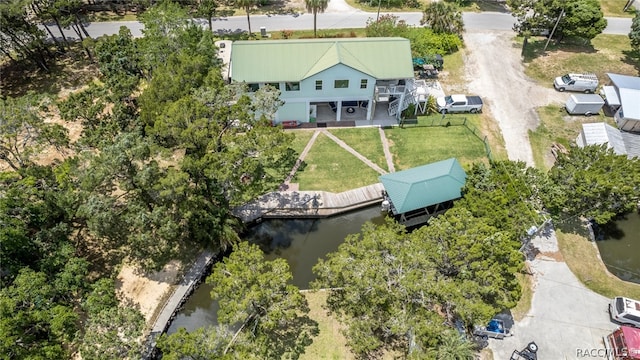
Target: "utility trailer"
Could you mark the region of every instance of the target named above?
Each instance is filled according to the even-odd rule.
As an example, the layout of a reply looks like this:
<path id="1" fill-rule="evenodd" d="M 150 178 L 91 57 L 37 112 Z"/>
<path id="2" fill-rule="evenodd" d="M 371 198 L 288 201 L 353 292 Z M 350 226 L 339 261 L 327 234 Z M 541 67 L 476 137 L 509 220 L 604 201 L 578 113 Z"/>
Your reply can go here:
<path id="1" fill-rule="evenodd" d="M 571 115 L 581 115 L 590 116 L 599 113 L 605 103 L 603 98 L 597 94 L 572 94 L 566 102 L 565 107 L 566 111 Z"/>
<path id="2" fill-rule="evenodd" d="M 537 355 L 538 347 L 536 343 L 532 341 L 522 350 L 518 351 L 519 350 L 514 350 L 510 358 L 510 360 L 537 360 Z"/>

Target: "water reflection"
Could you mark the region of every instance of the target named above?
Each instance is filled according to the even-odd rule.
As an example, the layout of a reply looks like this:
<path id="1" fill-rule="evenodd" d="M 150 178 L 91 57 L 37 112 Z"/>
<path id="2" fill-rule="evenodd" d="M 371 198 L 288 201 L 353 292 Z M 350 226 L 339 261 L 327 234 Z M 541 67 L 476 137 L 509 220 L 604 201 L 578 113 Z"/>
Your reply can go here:
<path id="1" fill-rule="evenodd" d="M 599 229 L 597 237 L 598 239 L 597 243 L 601 257 L 610 272 L 623 280 L 640 283 L 640 214 L 636 212 L 627 215 L 616 220 L 616 221 L 606 225 Z"/>
<path id="2" fill-rule="evenodd" d="M 384 219 L 377 205 L 369 208 L 326 219 L 279 219 L 267 220 L 249 229 L 243 238 L 259 245 L 266 255 L 267 259 L 283 258 L 287 260 L 293 275 L 292 283 L 302 289 L 308 288 L 309 284 L 315 277 L 312 272 L 312 267 L 328 253 L 336 251 L 339 246 L 349 234 L 359 233 L 363 224 L 368 221 L 378 224 L 382 224 Z M 210 297 L 211 286 L 203 284 L 194 293 L 176 317 L 167 333 L 172 333 L 181 327 L 185 327 L 189 332 L 198 328 L 216 323 L 217 304 L 212 301 Z"/>

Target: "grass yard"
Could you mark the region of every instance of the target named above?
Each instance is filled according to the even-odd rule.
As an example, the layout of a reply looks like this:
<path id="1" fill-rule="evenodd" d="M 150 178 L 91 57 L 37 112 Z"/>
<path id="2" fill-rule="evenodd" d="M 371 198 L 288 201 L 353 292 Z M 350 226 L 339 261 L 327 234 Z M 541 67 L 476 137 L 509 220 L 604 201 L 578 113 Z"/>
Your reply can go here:
<path id="1" fill-rule="evenodd" d="M 553 165 L 553 160 L 550 152 L 552 143 L 560 143 L 568 149 L 580 132 L 582 123 L 603 122 L 608 122 L 613 125 L 611 118 L 607 118 L 601 114 L 597 116 L 586 117 L 582 116 L 569 116 L 562 107 L 555 105 L 550 105 L 536 109 L 540 119 L 540 124 L 535 131 L 529 131 L 529 137 L 533 152 L 534 160 L 536 167 L 546 170 L 550 169 Z"/>
<path id="2" fill-rule="evenodd" d="M 581 235 L 574 233 L 566 233 L 560 230 L 556 229 L 559 246 L 565 261 L 571 270 L 586 287 L 606 297 L 614 297 L 622 294 L 631 298 L 640 299 L 640 284 L 636 284 L 623 281 L 609 273 L 599 256 L 599 252 L 595 243 L 591 242 Z"/>
<path id="3" fill-rule="evenodd" d="M 299 190 L 321 190 L 335 192 L 340 192 L 377 183 L 379 174 L 350 153 L 343 149 L 326 136 L 321 134 L 317 139 L 307 156 L 305 160 L 305 166 L 297 172 L 293 182 L 299 182 Z"/>
<path id="4" fill-rule="evenodd" d="M 305 349 L 305 353 L 300 356 L 301 360 L 329 359 L 334 360 L 345 360 L 354 359 L 354 355 L 349 351 L 346 343 L 346 339 L 341 332 L 342 326 L 334 317 L 329 315 L 328 311 L 322 307 L 325 306 L 328 292 L 322 291 L 317 292 L 304 292 L 310 308 L 309 317 L 318 323 L 319 333 L 313 339 L 313 343 Z"/>
<path id="5" fill-rule="evenodd" d="M 300 155 L 306 146 L 313 135 L 315 131 L 306 131 L 297 130 L 289 132 L 295 136 L 290 146 L 297 152 L 298 156 Z"/>
<path id="6" fill-rule="evenodd" d="M 418 126 L 413 127 L 385 129 L 386 136 L 390 143 L 390 148 L 397 171 L 419 166 L 453 157 L 457 158 L 465 168 L 475 161 L 487 161 L 483 142 L 464 126 L 434 127 Z M 430 120 L 429 116 L 419 119 L 423 124 Z"/>
<path id="7" fill-rule="evenodd" d="M 446 93 L 466 93 L 466 86 L 464 60 L 465 49 L 461 49 L 453 54 L 443 55 L 444 63 L 444 68 L 438 75 L 438 80 L 443 87 Z"/>
<path id="8" fill-rule="evenodd" d="M 318 38 L 343 38 L 366 37 L 365 28 L 359 28 L 357 29 L 317 29 Z M 293 39 L 308 39 L 314 37 L 313 30 L 296 30 L 294 31 L 285 30 L 281 31 L 277 31 L 271 32 L 271 39 L 275 40 L 288 38 Z"/>
<path id="9" fill-rule="evenodd" d="M 388 171 L 388 167 L 386 161 L 378 128 L 352 128 L 348 129 L 331 129 L 330 132 L 342 140 L 354 149 L 383 169 Z"/>
<path id="10" fill-rule="evenodd" d="M 423 11 L 426 6 L 430 1 L 428 0 L 417 0 L 419 7 L 387 7 L 385 1 L 381 0 L 370 0 L 365 2 L 361 2 L 354 0 L 345 0 L 346 3 L 352 7 L 362 10 L 366 12 L 377 13 L 379 4 L 381 5 L 380 10 L 380 15 L 386 14 L 390 12 L 419 12 Z M 375 15 L 373 19 L 375 21 Z"/>
<path id="11" fill-rule="evenodd" d="M 623 8 L 627 1 L 626 0 L 622 1 L 616 0 L 600 0 L 601 9 L 606 17 L 633 17 L 634 15 L 632 11 L 623 12 Z M 631 6 L 630 10 L 633 10 L 635 8 Z"/>
<path id="12" fill-rule="evenodd" d="M 586 72 L 595 73 L 603 84 L 608 81 L 605 73 L 612 72 L 627 75 L 636 76 L 640 75 L 640 54 L 632 52 L 629 38 L 625 35 L 609 35 L 601 34 L 592 40 L 590 44 L 576 43 L 562 44 L 558 46 L 551 42 L 545 56 L 542 52 L 546 39 L 540 37 L 530 39 L 524 58 L 526 75 L 549 87 L 553 86 L 554 78 L 563 74 L 571 72 Z"/>
<path id="13" fill-rule="evenodd" d="M 526 273 L 521 272 L 516 274 L 516 276 L 521 287 L 522 291 L 521 297 L 515 307 L 511 309 L 512 315 L 516 321 L 520 321 L 524 319 L 524 318 L 531 308 L 531 304 L 533 295 L 533 275 Z"/>
<path id="14" fill-rule="evenodd" d="M 317 292 L 305 292 L 303 293 L 307 300 L 310 308 L 309 317 L 318 323 L 319 332 L 313 339 L 313 343 L 309 346 L 305 348 L 305 353 L 300 356 L 300 360 L 348 360 L 355 359 L 354 354 L 348 349 L 346 338 L 340 331 L 344 328 L 341 323 L 324 308 L 329 293 L 325 291 L 319 291 Z M 383 360 L 392 360 L 404 358 L 402 354 L 386 352 L 384 352 L 376 358 Z M 493 358 L 484 358 L 488 360 Z"/>

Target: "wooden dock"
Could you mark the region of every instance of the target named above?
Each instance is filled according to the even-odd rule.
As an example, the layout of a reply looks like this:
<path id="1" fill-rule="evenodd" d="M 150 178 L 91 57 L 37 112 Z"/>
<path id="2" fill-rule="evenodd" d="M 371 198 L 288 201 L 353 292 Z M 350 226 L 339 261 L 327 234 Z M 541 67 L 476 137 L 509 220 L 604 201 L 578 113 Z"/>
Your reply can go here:
<path id="1" fill-rule="evenodd" d="M 376 204 L 382 202 L 382 193 L 384 189 L 381 183 L 371 185 L 338 193 L 322 191 L 281 191 L 268 193 L 253 201 L 234 209 L 233 213 L 245 223 L 254 222 L 260 219 L 296 217 L 301 218 L 318 218 L 327 217 Z"/>
<path id="2" fill-rule="evenodd" d="M 151 359 L 155 358 L 156 346 L 156 338 L 165 332 L 169 327 L 175 315 L 180 308 L 199 284 L 208 271 L 216 256 L 210 251 L 205 249 L 198 257 L 184 276 L 182 280 L 174 289 L 170 297 L 164 304 L 158 316 L 156 317 L 147 341 L 147 345 L 144 356 L 145 359 Z"/>

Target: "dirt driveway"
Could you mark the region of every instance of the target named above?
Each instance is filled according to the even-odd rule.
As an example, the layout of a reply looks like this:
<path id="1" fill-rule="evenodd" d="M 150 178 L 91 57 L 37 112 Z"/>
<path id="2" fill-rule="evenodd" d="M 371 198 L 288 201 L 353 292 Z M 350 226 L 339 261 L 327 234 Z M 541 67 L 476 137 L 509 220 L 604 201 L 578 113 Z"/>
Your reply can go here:
<path id="1" fill-rule="evenodd" d="M 529 264 L 534 276 L 534 292 L 531 309 L 522 321 L 516 322 L 513 329 L 515 336 L 501 340 L 490 340 L 490 346 L 496 359 L 508 359 L 513 350 L 523 348 L 530 341 L 534 341 L 540 346 L 539 359 L 575 359 L 580 357 L 580 351 L 595 349 L 603 353 L 602 337 L 616 327 L 610 322 L 607 310 L 608 299 L 589 290 L 580 282 L 562 260 L 554 231 L 550 230 L 543 235 L 536 237 L 533 242 L 539 253 Z M 533 157 L 527 131 L 537 128 L 539 121 L 535 108 L 556 102 L 562 104 L 568 95 L 557 92 L 551 87 L 540 86 L 524 75 L 524 69 L 520 56 L 521 47 L 512 45 L 513 32 L 494 31 L 490 32 L 467 32 L 464 36 L 468 56 L 465 60 L 468 92 L 482 96 L 487 106 L 487 110 L 501 127 L 509 159 L 525 161 L 529 166 L 533 166 Z"/>
<path id="2" fill-rule="evenodd" d="M 496 120 L 502 132 L 508 154 L 510 160 L 518 160 L 526 162 L 530 166 L 534 166 L 533 157 L 528 135 L 528 130 L 533 130 L 538 126 L 539 120 L 535 111 L 536 107 L 547 105 L 554 102 L 561 104 L 566 100 L 566 94 L 562 94 L 549 87 L 540 86 L 524 74 L 524 67 L 520 58 L 521 47 L 513 45 L 512 39 L 515 34 L 511 31 L 492 31 L 475 32 L 471 31 L 464 34 L 464 39 L 468 54 L 465 60 L 466 67 L 467 87 L 470 94 L 476 94 L 481 96 L 485 103 L 485 111 L 490 113 Z"/>

